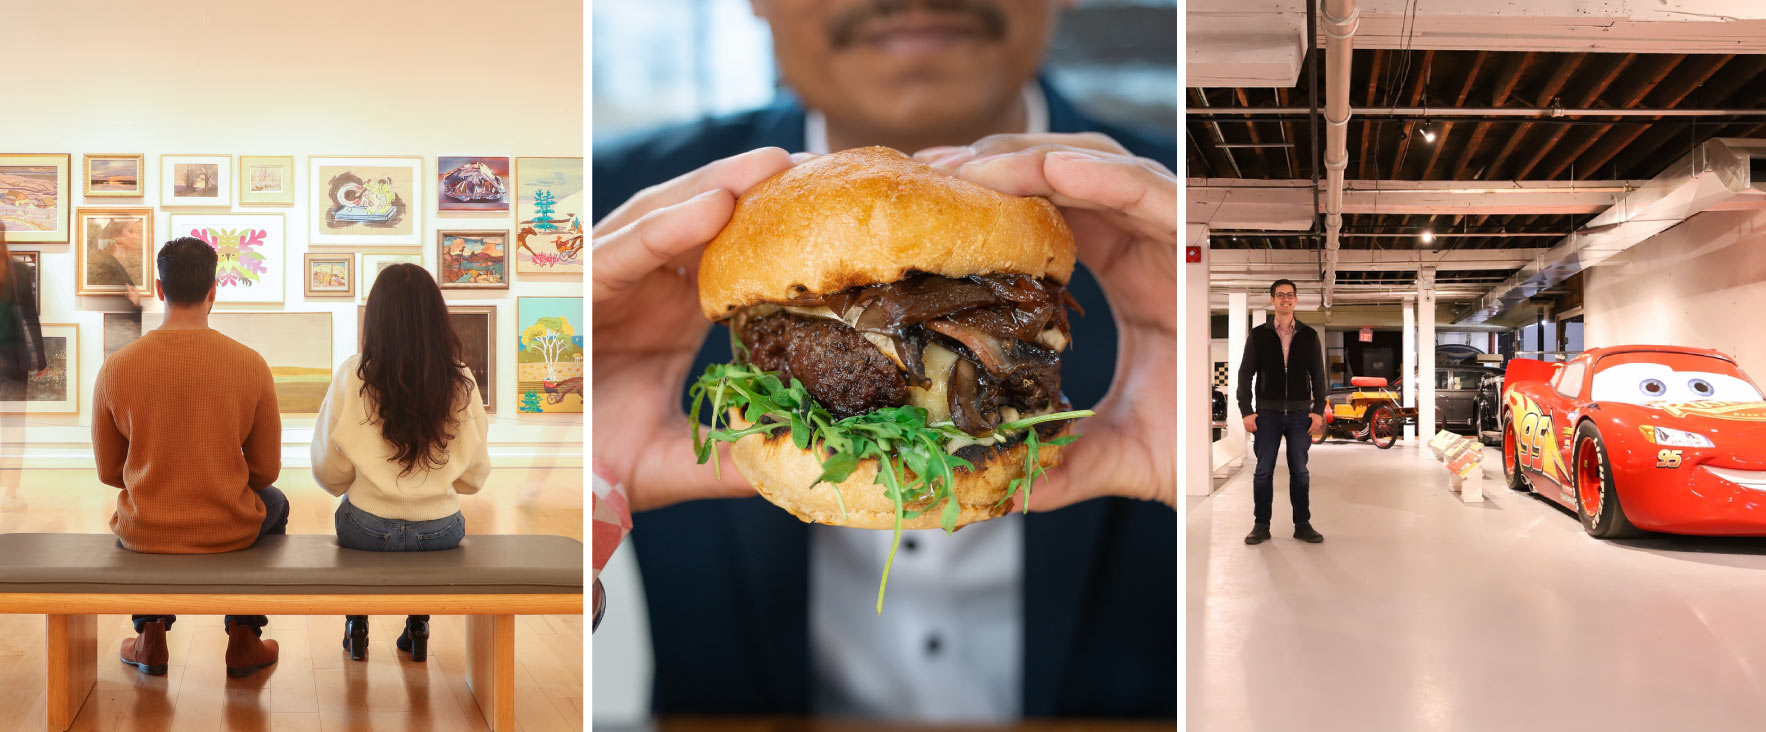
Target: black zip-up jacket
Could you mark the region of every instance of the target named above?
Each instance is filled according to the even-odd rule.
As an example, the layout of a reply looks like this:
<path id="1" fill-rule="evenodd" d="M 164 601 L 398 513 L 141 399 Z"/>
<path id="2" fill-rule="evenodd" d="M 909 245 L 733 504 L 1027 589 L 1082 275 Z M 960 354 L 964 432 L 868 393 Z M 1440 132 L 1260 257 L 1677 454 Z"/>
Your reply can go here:
<path id="1" fill-rule="evenodd" d="M 1322 415 L 1326 407 L 1326 388 L 1322 343 L 1315 329 L 1298 321 L 1290 345 L 1288 358 L 1284 361 L 1280 338 L 1272 320 L 1251 330 L 1238 373 L 1237 401 L 1241 414 L 1247 416 L 1255 414 L 1251 404 L 1254 390 L 1257 408 L 1308 411 Z"/>

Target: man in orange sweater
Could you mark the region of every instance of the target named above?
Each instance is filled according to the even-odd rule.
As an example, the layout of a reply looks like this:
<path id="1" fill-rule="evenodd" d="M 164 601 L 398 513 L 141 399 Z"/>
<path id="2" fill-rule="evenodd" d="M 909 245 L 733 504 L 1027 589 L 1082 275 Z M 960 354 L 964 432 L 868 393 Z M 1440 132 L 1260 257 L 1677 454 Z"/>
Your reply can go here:
<path id="1" fill-rule="evenodd" d="M 266 361 L 251 349 L 207 327 L 216 294 L 217 251 L 199 239 L 186 236 L 167 243 L 158 254 L 157 296 L 167 304 L 163 324 L 107 358 L 96 379 L 91 434 L 100 481 L 121 489 L 110 525 L 124 547 L 141 553 L 196 554 L 236 551 L 253 545 L 261 536 L 285 534 L 289 508 L 285 495 L 272 485 L 280 470 L 281 425 L 272 375 Z M 225 657 L 228 676 L 243 677 L 277 662 L 277 641 L 260 639 L 267 617 L 228 615 L 223 624 L 230 638 Z M 169 657 L 165 635 L 175 616 L 134 615 L 136 637 L 123 640 L 121 660 L 153 676 L 166 673 Z"/>

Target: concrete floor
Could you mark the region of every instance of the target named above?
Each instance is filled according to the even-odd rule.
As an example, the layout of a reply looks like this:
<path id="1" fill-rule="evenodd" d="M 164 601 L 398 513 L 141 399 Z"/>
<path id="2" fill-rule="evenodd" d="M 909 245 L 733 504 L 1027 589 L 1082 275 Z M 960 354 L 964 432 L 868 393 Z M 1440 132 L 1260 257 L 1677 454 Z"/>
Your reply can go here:
<path id="1" fill-rule="evenodd" d="M 1668 537 L 1609 543 L 1586 536 L 1575 516 L 1540 498 L 1511 492 L 1502 484 L 1497 452 L 1486 448 L 1485 503 L 1465 504 L 1447 489 L 1446 470 L 1411 446 L 1382 451 L 1365 444 L 1333 442 L 1311 451 L 1313 523 L 1327 538 L 1314 546 L 1292 540 L 1285 465 L 1278 461 L 1272 541 L 1252 548 L 1242 544 L 1251 524 L 1251 470 L 1227 479 L 1211 497 L 1190 499 L 1188 510 L 1187 717 L 1191 731 L 1310 730 L 1396 731 L 1569 730 L 1766 730 L 1766 541 Z"/>

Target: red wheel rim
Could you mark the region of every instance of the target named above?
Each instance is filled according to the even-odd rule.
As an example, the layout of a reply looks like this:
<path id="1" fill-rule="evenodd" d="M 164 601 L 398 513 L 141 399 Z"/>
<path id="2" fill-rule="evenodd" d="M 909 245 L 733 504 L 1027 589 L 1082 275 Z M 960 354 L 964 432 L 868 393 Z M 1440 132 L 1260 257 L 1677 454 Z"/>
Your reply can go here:
<path id="1" fill-rule="evenodd" d="M 1503 455 L 1505 472 L 1512 475 L 1518 470 L 1517 443 L 1515 435 L 1515 425 L 1511 423 L 1504 429 L 1503 444 Z"/>
<path id="2" fill-rule="evenodd" d="M 1387 442 L 1395 438 L 1395 431 L 1393 427 L 1393 422 L 1390 409 L 1382 407 L 1375 410 L 1370 419 L 1369 430 L 1371 439 L 1377 442 Z"/>
<path id="3" fill-rule="evenodd" d="M 1584 514 L 1592 519 L 1599 516 L 1602 502 L 1602 481 L 1600 461 L 1595 440 L 1591 437 L 1586 437 L 1579 443 L 1576 455 L 1577 465 L 1577 482 L 1578 498 Z"/>

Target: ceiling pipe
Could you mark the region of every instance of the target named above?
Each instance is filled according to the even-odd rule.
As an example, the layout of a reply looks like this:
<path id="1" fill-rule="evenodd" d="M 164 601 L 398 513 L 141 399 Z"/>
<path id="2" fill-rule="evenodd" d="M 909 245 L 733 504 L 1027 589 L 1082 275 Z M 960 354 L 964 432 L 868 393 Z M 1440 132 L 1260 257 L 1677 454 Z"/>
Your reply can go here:
<path id="1" fill-rule="evenodd" d="M 1445 118 L 1468 117 L 1526 117 L 1549 118 L 1576 117 L 1766 117 L 1766 109 L 1634 108 L 1611 109 L 1579 108 L 1453 107 L 1349 107 L 1345 105 L 1346 113 L 1375 117 L 1424 117 Z M 1311 113 L 1308 107 L 1219 107 L 1197 108 L 1191 107 L 1185 113 L 1198 116 L 1252 116 L 1301 115 Z M 1330 10 L 1331 0 L 1326 0 L 1327 33 L 1332 19 Z M 1327 50 L 1332 37 L 1327 35 Z M 1354 13 L 1352 0 L 1349 12 Z M 1353 27 L 1348 32 L 1353 35 Z"/>
<path id="2" fill-rule="evenodd" d="M 1540 293 L 1585 270 L 1707 210 L 1734 210 L 1738 205 L 1766 209 L 1766 180 L 1755 180 L 1754 166 L 1766 163 L 1766 140 L 1717 138 L 1704 142 L 1641 188 L 1621 198 L 1619 202 L 1558 243 L 1489 292 L 1456 319 L 1461 323 L 1476 324 L 1495 319 Z"/>
<path id="3" fill-rule="evenodd" d="M 1328 315 L 1332 303 L 1339 236 L 1343 221 L 1342 217 L 1347 161 L 1347 128 L 1351 114 L 1349 101 L 1353 39 L 1359 25 L 1359 10 L 1355 0 L 1321 0 L 1323 4 L 1322 21 L 1326 54 L 1326 100 L 1324 114 L 1326 129 L 1324 160 L 1327 176 L 1324 207 L 1326 241 L 1321 263 L 1323 282 L 1322 303 Z"/>

